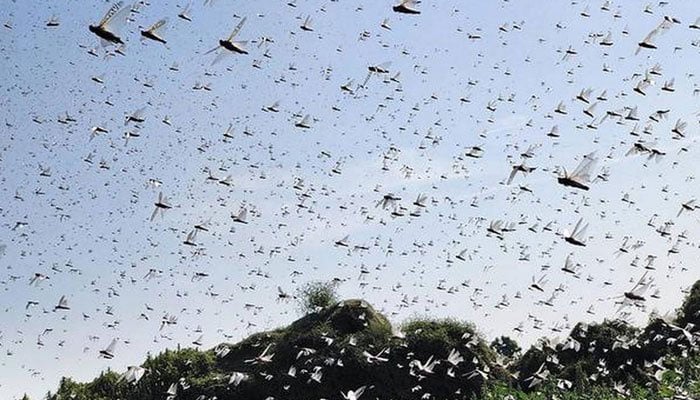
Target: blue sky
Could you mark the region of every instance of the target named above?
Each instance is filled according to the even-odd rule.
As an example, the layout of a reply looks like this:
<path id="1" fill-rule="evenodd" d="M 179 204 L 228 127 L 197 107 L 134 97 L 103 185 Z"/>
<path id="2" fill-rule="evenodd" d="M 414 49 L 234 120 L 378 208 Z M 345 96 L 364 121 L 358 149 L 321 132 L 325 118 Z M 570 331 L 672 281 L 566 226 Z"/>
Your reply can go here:
<path id="1" fill-rule="evenodd" d="M 650 300 L 646 311 L 630 308 L 630 321 L 643 324 L 650 311 L 672 312 L 682 300 L 682 290 L 697 280 L 697 213 L 677 214 L 681 204 L 698 196 L 694 181 L 697 122 L 696 76 L 698 31 L 688 29 L 700 11 L 693 1 L 676 2 L 644 12 L 645 2 L 614 2 L 609 13 L 600 9 L 602 2 L 551 2 L 544 10 L 539 2 L 517 1 L 464 4 L 456 1 L 422 2 L 419 17 L 392 13 L 392 2 L 302 1 L 235 2 L 218 0 L 211 5 L 193 2 L 190 23 L 176 17 L 186 4 L 164 0 L 140 8 L 122 30 L 126 55 L 115 55 L 88 30 L 110 8 L 107 2 L 12 2 L 0 11 L 1 28 L 3 133 L 0 140 L 0 242 L 8 247 L 0 260 L 0 398 L 16 398 L 26 391 L 36 397 L 55 387 L 63 374 L 87 381 L 107 367 L 120 371 L 167 347 L 187 346 L 203 332 L 205 348 L 287 323 L 299 316 L 294 303 L 277 303 L 277 286 L 291 293 L 307 281 L 339 279 L 341 297 L 364 297 L 398 324 L 414 316 L 447 316 L 474 321 L 487 338 L 506 333 L 528 344 L 540 336 L 564 336 L 567 323 L 615 317 L 617 298 L 642 276 L 645 257 L 658 256 L 651 274 L 662 297 Z M 635 123 L 608 118 L 592 131 L 576 94 L 588 87 L 609 97 L 595 108 L 598 122 L 606 111 L 638 106 L 640 132 L 656 110 L 671 110 L 643 139 L 668 153 L 657 162 L 625 154 L 637 138 L 629 134 Z M 596 182 L 587 193 L 557 185 L 555 168 L 573 169 L 583 156 L 594 150 L 610 173 L 609 182 Z M 248 19 L 236 39 L 247 41 L 248 55 L 230 56 L 213 65 L 210 51 L 244 16 Z M 409 210 L 420 192 L 430 196 L 421 217 L 395 217 L 375 204 L 387 193 L 394 193 Z M 590 224 L 588 246 L 577 249 L 541 227 L 554 220 L 556 230 L 571 229 L 581 217 Z M 535 145 L 534 172 L 505 186 L 511 166 L 530 145 Z M 634 54 L 638 44 L 666 15 L 682 19 L 655 40 L 659 48 Z M 168 45 L 140 40 L 138 30 L 166 16 Z M 368 66 L 390 62 L 388 76 L 374 76 L 353 96 L 339 90 L 347 81 L 364 82 Z M 145 118 L 139 137 L 124 141 L 124 116 L 145 106 Z M 490 220 L 525 221 L 501 240 L 485 235 Z M 663 68 L 643 97 L 632 89 L 657 62 Z M 211 232 L 200 232 L 196 249 L 181 244 L 195 224 L 211 219 Z M 149 219 L 160 190 L 175 207 L 151 223 Z M 569 253 L 583 268 L 580 280 L 560 271 Z M 626 236 L 645 245 L 620 257 L 614 254 Z M 685 139 L 672 140 L 671 128 L 679 118 L 689 123 Z M 662 237 L 647 223 L 656 213 L 655 226 L 674 221 L 670 238 Z M 351 245 L 367 245 L 370 250 L 349 252 L 332 244 L 347 235 Z M 96 358 L 114 337 L 120 340 L 113 360 Z M 549 279 L 543 294 L 527 290 L 533 275 Z M 614 45 L 606 48 L 592 41 L 591 34 L 612 34 Z M 246 206 L 250 223 L 234 224 L 229 215 Z M 552 308 L 541 304 L 560 284 L 565 287 Z M 206 181 L 209 169 L 217 179 L 231 175 L 232 187 Z M 293 126 L 306 113 L 315 119 L 310 130 Z M 480 160 L 463 156 L 475 144 L 485 149 Z M 72 308 L 64 312 L 51 311 L 64 294 Z M 104 125 L 110 132 L 90 140 L 90 127 Z M 178 324 L 159 329 L 165 315 L 178 315 Z M 51 277 L 37 286 L 28 285 L 35 272 Z M 473 258 L 465 263 L 454 259 L 466 247 Z M 312 33 L 299 29 L 307 15 L 312 17 Z M 676 90 L 672 94 L 659 89 L 673 77 Z M 225 142 L 222 134 L 233 123 L 234 139 Z M 555 124 L 560 128 L 560 139 L 545 136 Z M 57 28 L 44 25 L 53 14 L 61 21 Z M 561 101 L 568 107 L 566 116 L 553 112 Z M 279 100 L 279 113 L 261 111 Z M 163 182 L 159 189 L 147 186 L 149 178 Z M 297 177 L 305 181 L 304 190 L 293 189 Z M 666 253 L 680 239 L 680 254 Z M 522 322 L 526 329 L 520 336 L 512 330 Z M 527 185 L 533 193 L 518 193 L 518 185 Z M 161 270 L 157 277 L 146 279 L 149 269 Z M 263 35 L 275 42 L 257 46 Z M 509 307 L 496 308 L 506 294 Z M 540 220 L 537 234 L 526 229 Z M 570 45 L 578 54 L 563 58 Z M 642 258 L 638 267 L 629 266 L 635 256 Z M 76 122 L 61 123 L 67 112 Z M 538 330 L 528 314 L 542 321 Z M 391 31 L 379 26 L 388 17 Z M 193 90 L 203 84 L 212 90 Z"/>

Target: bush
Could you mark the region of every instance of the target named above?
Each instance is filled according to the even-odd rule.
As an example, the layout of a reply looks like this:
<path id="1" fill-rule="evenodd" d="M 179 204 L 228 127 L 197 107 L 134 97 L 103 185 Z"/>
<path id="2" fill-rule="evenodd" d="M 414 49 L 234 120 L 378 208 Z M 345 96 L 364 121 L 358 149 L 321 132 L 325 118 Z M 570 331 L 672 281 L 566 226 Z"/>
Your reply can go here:
<path id="1" fill-rule="evenodd" d="M 509 359 L 514 358 L 520 355 L 521 349 L 517 342 L 507 336 L 500 336 L 492 341 L 491 346 L 498 354 Z"/>
<path id="2" fill-rule="evenodd" d="M 465 334 L 470 337 L 476 334 L 474 325 L 451 318 L 438 319 L 428 318 L 414 318 L 403 325 L 402 329 L 410 346 L 419 349 L 425 355 L 445 356 L 454 348 L 460 348 L 466 340 L 462 338 Z"/>
<path id="3" fill-rule="evenodd" d="M 300 311 L 306 315 L 317 312 L 324 308 L 328 307 L 337 303 L 339 300 L 337 293 L 337 287 L 334 282 L 314 281 L 308 283 L 299 290 L 298 298 L 300 303 Z"/>
<path id="4" fill-rule="evenodd" d="M 678 317 L 676 323 L 682 327 L 689 323 L 697 324 L 700 323 L 700 281 L 697 281 L 692 287 L 683 304 L 678 313 Z"/>

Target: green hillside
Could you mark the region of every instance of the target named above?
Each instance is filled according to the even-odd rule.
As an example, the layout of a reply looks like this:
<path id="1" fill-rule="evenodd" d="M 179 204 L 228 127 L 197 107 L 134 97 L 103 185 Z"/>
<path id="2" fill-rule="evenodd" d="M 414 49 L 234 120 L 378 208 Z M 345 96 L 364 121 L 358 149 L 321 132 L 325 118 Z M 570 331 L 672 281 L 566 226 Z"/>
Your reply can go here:
<path id="1" fill-rule="evenodd" d="M 353 399 L 359 397 L 352 390 L 359 393 L 362 399 L 623 399 L 700 399 L 700 285 L 697 281 L 672 322 L 654 318 L 642 330 L 618 321 L 604 321 L 598 324 L 576 324 L 566 340 L 555 343 L 543 339 L 523 353 L 512 339 L 503 336 L 489 345 L 472 324 L 451 320 L 415 319 L 394 330 L 386 318 L 363 300 L 341 301 L 310 313 L 286 327 L 255 334 L 236 344 L 225 343 L 206 351 L 191 349 L 170 350 L 145 360 L 141 366 L 143 374 L 138 380 L 124 372 L 105 371 L 91 382 L 79 383 L 63 378 L 55 392 L 48 395 L 51 400 L 122 400 L 180 399 L 184 400 L 235 399 Z"/>

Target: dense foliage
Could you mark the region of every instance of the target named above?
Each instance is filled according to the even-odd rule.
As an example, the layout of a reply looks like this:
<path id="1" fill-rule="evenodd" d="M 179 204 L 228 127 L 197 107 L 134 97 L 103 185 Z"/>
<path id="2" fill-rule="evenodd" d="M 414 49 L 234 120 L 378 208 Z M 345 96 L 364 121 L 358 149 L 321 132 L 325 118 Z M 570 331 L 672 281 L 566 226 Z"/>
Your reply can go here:
<path id="1" fill-rule="evenodd" d="M 298 297 L 300 304 L 300 309 L 302 313 L 307 314 L 313 313 L 338 302 L 339 298 L 338 297 L 335 283 L 322 281 L 314 281 L 306 284 L 299 289 Z"/>
<path id="2" fill-rule="evenodd" d="M 523 353 L 517 343 L 509 337 L 498 337 L 489 346 L 472 324 L 450 319 L 416 318 L 404 324 L 399 334 L 386 318 L 361 299 L 336 302 L 323 306 L 318 302 L 309 313 L 286 328 L 255 334 L 236 344 L 222 344 L 206 352 L 188 348 L 164 352 L 154 357 L 148 356 L 142 366 L 146 372 L 138 382 L 129 382 L 123 375 L 108 369 L 89 383 L 79 383 L 67 378 L 62 379 L 56 392 L 48 395 L 48 400 L 142 400 L 181 399 L 185 400 L 236 399 L 341 399 L 346 392 L 366 385 L 364 399 L 482 399 L 486 400 L 671 399 L 700 399 L 700 333 L 695 325 L 700 307 L 700 283 L 695 283 L 674 321 L 654 317 L 643 330 L 616 320 L 607 320 L 597 324 L 576 324 L 566 340 L 556 343 L 543 339 Z M 317 284 L 307 293 L 333 297 L 328 286 Z"/>

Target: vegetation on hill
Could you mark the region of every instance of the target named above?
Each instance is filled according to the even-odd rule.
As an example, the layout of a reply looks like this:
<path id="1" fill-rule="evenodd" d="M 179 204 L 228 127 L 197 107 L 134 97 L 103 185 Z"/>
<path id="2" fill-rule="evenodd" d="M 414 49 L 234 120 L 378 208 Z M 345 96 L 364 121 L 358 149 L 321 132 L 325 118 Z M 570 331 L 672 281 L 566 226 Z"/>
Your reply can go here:
<path id="1" fill-rule="evenodd" d="M 644 329 L 638 329 L 618 320 L 607 320 L 597 324 L 576 324 L 565 341 L 555 343 L 543 338 L 524 353 L 513 339 L 503 336 L 488 344 L 472 324 L 450 319 L 415 318 L 396 330 L 386 318 L 363 300 L 338 301 L 331 285 L 314 284 L 306 287 L 301 305 L 309 313 L 286 327 L 253 335 L 236 344 L 225 343 L 204 352 L 190 348 L 166 351 L 154 357 L 149 355 L 142 365 L 132 370 L 143 374 L 134 380 L 134 374 L 105 371 L 91 382 L 79 383 L 69 378 L 62 379 L 56 392 L 48 395 L 49 400 L 122 400 L 301 399 L 354 399 L 347 391 L 363 388 L 362 399 L 482 399 L 486 400 L 605 399 L 700 399 L 700 284 L 699 280 L 692 288 L 673 322 L 654 317 Z"/>

